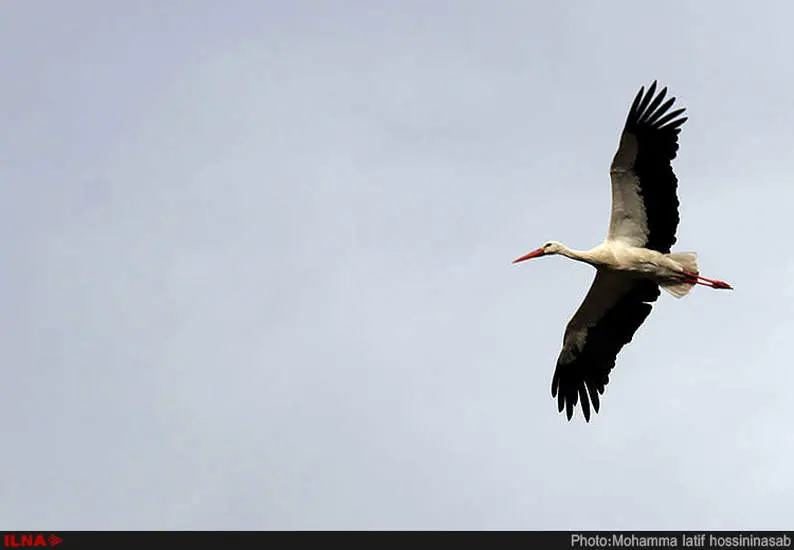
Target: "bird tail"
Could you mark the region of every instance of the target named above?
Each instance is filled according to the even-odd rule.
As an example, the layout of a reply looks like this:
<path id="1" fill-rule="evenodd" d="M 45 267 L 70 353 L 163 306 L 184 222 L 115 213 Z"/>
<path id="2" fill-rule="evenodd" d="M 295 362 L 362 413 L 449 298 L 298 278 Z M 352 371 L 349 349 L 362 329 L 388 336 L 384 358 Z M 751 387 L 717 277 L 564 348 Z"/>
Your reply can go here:
<path id="1" fill-rule="evenodd" d="M 667 257 L 680 265 L 683 270 L 694 275 L 699 275 L 699 270 L 697 260 L 697 254 L 694 252 L 678 252 L 667 254 Z M 660 284 L 661 287 L 675 297 L 680 298 L 686 295 L 695 286 L 694 282 L 683 281 L 679 280 L 671 281 Z"/>

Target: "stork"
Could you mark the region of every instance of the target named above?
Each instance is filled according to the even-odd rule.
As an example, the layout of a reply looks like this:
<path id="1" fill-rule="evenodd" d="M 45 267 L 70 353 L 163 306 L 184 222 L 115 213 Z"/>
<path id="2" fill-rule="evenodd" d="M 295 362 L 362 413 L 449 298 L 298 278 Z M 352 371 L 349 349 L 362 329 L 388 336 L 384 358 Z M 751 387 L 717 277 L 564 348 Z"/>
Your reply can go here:
<path id="1" fill-rule="evenodd" d="M 629 342 L 652 310 L 652 303 L 660 296 L 660 287 L 676 298 L 684 297 L 697 283 L 715 289 L 733 289 L 728 283 L 700 276 L 695 252 L 671 252 L 679 222 L 677 188 L 677 180 L 670 163 L 676 156 L 680 128 L 687 118 L 681 116 L 685 109 L 669 110 L 675 101 L 674 96 L 663 103 L 668 88 L 656 93 L 657 81 L 647 89 L 640 88 L 629 110 L 617 151 L 611 163 L 612 208 L 608 233 L 603 243 L 587 251 L 574 250 L 552 240 L 512 262 L 558 254 L 596 267 L 595 278 L 583 302 L 567 325 L 551 385 L 552 397 L 556 397 L 559 413 L 565 409 L 569 422 L 578 401 L 586 422 L 590 421 L 591 407 L 597 413 L 618 353 Z"/>

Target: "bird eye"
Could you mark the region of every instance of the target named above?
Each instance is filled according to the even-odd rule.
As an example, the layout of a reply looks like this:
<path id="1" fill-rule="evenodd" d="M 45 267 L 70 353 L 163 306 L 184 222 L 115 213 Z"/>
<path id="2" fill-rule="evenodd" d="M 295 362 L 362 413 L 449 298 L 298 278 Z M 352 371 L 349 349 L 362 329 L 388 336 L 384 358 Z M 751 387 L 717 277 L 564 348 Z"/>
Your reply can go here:
<path id="1" fill-rule="evenodd" d="M 547 248 L 551 247 L 551 243 L 547 243 L 543 245 L 543 248 Z"/>

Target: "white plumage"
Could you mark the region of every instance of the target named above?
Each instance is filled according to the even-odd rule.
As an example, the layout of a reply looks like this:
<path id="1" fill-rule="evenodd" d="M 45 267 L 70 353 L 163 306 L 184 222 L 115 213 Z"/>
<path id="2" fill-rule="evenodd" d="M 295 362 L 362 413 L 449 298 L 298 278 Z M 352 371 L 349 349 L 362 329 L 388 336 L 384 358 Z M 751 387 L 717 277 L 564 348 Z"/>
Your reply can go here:
<path id="1" fill-rule="evenodd" d="M 596 413 L 618 353 L 631 339 L 652 309 L 650 303 L 658 299 L 660 286 L 677 298 L 685 296 L 696 283 L 718 289 L 731 289 L 730 284 L 700 276 L 695 252 L 670 252 L 679 222 L 676 178 L 670 165 L 677 152 L 680 127 L 688 119 L 680 116 L 685 109 L 669 110 L 675 101 L 673 97 L 663 103 L 667 90 L 663 89 L 656 95 L 656 81 L 646 91 L 642 87 L 632 103 L 610 171 L 612 186 L 612 210 L 607 237 L 602 244 L 588 251 L 573 250 L 554 240 L 518 259 L 514 263 L 537 257 L 558 254 L 593 265 L 598 272 L 583 302 L 566 327 L 563 343 L 552 381 L 552 395 L 557 398 L 559 411 L 565 410 L 569 420 L 578 401 L 586 420 L 590 420 L 590 405 Z"/>

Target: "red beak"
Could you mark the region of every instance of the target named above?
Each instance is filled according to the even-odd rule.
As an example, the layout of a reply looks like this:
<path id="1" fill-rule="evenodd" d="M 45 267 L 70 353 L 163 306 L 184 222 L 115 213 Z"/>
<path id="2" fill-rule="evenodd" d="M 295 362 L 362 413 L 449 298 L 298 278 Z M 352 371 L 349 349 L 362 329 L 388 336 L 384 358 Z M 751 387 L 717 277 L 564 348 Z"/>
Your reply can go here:
<path id="1" fill-rule="evenodd" d="M 538 257 L 543 256 L 545 253 L 543 248 L 539 248 L 513 261 L 514 264 L 519 262 Z"/>

